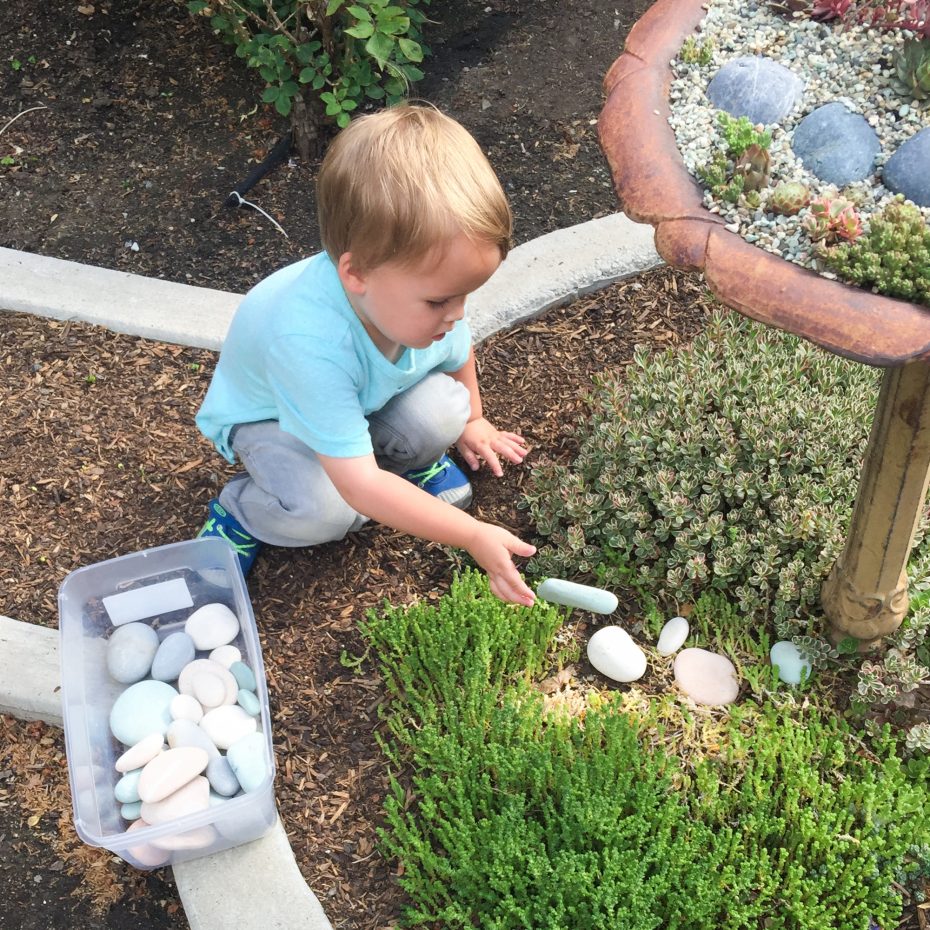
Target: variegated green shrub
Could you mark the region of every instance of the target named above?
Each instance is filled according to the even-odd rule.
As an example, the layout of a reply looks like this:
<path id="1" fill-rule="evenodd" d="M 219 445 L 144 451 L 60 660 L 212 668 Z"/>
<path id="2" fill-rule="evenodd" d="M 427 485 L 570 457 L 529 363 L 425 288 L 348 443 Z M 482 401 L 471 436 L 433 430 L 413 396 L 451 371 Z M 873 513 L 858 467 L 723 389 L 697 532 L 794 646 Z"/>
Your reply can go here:
<path id="1" fill-rule="evenodd" d="M 724 591 L 748 616 L 772 616 L 778 635 L 799 637 L 812 633 L 821 583 L 843 547 L 880 382 L 878 371 L 830 354 L 805 341 L 753 323 L 731 313 L 715 316 L 690 348 L 653 353 L 638 349 L 628 369 L 599 380 L 591 398 L 592 415 L 582 430 L 580 452 L 569 467 L 544 462 L 535 469 L 525 503 L 547 543 L 529 565 L 531 572 L 571 577 L 596 575 L 605 586 L 631 585 L 657 598 L 684 603 L 707 587 Z"/>

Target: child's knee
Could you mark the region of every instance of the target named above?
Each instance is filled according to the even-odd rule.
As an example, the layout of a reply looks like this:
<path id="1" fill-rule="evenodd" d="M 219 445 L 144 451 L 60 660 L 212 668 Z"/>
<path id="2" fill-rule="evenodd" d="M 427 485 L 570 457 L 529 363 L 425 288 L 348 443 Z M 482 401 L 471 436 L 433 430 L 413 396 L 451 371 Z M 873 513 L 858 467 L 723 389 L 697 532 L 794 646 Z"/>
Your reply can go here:
<path id="1" fill-rule="evenodd" d="M 312 498 L 290 504 L 283 502 L 277 516 L 280 532 L 307 545 L 312 545 L 341 540 L 350 532 L 358 529 L 367 520 L 355 511 L 333 490 L 332 494 L 316 495 Z"/>

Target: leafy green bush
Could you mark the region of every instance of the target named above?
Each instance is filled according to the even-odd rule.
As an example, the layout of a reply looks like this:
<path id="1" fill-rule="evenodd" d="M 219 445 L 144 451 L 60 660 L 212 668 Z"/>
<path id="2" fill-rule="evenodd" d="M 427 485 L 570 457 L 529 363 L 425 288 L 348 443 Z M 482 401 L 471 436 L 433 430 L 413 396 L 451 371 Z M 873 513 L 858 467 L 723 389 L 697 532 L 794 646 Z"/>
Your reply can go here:
<path id="1" fill-rule="evenodd" d="M 192 14 L 208 16 L 215 32 L 236 47 L 236 55 L 258 70 L 266 85 L 262 99 L 284 116 L 292 114 L 297 138 L 313 139 L 324 113 L 340 127 L 347 125 L 353 112 L 366 98 L 394 103 L 406 94 L 409 84 L 420 80 L 424 74 L 417 66 L 429 49 L 421 43 L 420 27 L 427 17 L 416 7 L 429 4 L 431 0 L 191 0 L 186 4 Z"/>
<path id="2" fill-rule="evenodd" d="M 731 315 L 716 316 L 689 350 L 676 349 L 653 355 L 639 349 L 623 377 L 605 377 L 595 385 L 590 422 L 581 427 L 581 450 L 571 467 L 544 463 L 535 469 L 525 501 L 540 533 L 550 539 L 528 566 L 534 572 L 568 577 L 596 574 L 606 587 L 628 584 L 671 602 L 686 603 L 707 587 L 725 591 L 749 618 L 772 615 L 778 635 L 785 638 L 810 633 L 822 581 L 841 550 L 851 512 L 878 387 L 876 370 L 835 357 L 801 340 Z"/>
<path id="3" fill-rule="evenodd" d="M 384 851 L 404 863 L 402 883 L 411 900 L 400 925 L 457 928 L 584 930 L 723 927 L 732 930 L 866 930 L 871 916 L 885 927 L 895 926 L 902 905 L 891 880 L 915 866 L 908 856 L 928 826 L 927 763 L 901 764 L 887 735 L 867 753 L 843 725 L 823 720 L 816 708 L 735 706 L 722 727 L 718 756 L 699 761 L 690 777 L 682 778 L 676 761 L 646 746 L 638 734 L 657 734 L 659 720 L 626 718 L 612 700 L 590 702 L 582 721 L 545 713 L 540 695 L 531 688 L 527 669 L 539 675 L 546 667 L 546 647 L 561 619 L 552 607 L 510 608 L 490 596 L 484 576 L 469 571 L 437 606 L 390 607 L 370 616 L 362 629 L 379 661 L 390 696 L 386 750 L 397 768 L 411 773 L 409 781 L 393 777 L 382 838 Z"/>

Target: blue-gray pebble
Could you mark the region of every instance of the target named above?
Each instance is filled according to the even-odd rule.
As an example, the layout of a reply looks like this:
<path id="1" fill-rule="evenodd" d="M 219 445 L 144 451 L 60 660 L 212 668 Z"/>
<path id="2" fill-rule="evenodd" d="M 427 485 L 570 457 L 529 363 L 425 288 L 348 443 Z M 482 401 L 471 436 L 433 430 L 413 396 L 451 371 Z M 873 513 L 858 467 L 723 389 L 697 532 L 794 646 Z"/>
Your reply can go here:
<path id="1" fill-rule="evenodd" d="M 260 703 L 257 697 L 252 691 L 242 688 L 237 692 L 237 702 L 248 715 L 253 716 L 258 716 L 260 712 Z"/>
<path id="2" fill-rule="evenodd" d="M 889 190 L 902 194 L 920 207 L 930 207 L 930 126 L 922 130 L 902 144 L 889 159 L 884 167 L 882 181 Z"/>
<path id="3" fill-rule="evenodd" d="M 218 756 L 210 760 L 205 773 L 210 785 L 214 792 L 225 797 L 230 797 L 236 794 L 240 789 L 240 784 L 228 760 L 223 756 Z"/>
<path id="4" fill-rule="evenodd" d="M 156 653 L 152 664 L 151 675 L 154 679 L 166 682 L 174 681 L 178 678 L 183 667 L 194 659 L 196 650 L 192 639 L 186 632 L 178 631 L 170 634 L 162 641 Z"/>
<path id="5" fill-rule="evenodd" d="M 131 684 L 142 680 L 148 674 L 158 647 L 158 634 L 146 623 L 134 622 L 116 628 L 107 641 L 106 654 L 107 669 L 113 679 L 124 684 Z"/>
<path id="6" fill-rule="evenodd" d="M 792 149 L 806 168 L 823 181 L 841 187 L 871 175 L 875 169 L 875 158 L 882 151 L 878 136 L 862 115 L 851 111 L 841 102 L 831 102 L 812 111 L 795 128 L 792 139 Z"/>
<path id="7" fill-rule="evenodd" d="M 236 661 L 229 666 L 229 670 L 235 678 L 240 688 L 243 688 L 250 691 L 255 691 L 256 687 L 256 679 L 250 667 L 241 661 Z"/>
<path id="8" fill-rule="evenodd" d="M 734 117 L 746 116 L 752 123 L 773 124 L 781 122 L 792 110 L 800 98 L 804 85 L 799 77 L 779 63 L 762 56 L 751 56 L 734 59 L 721 67 L 708 86 L 707 95 L 716 108 L 726 111 Z"/>

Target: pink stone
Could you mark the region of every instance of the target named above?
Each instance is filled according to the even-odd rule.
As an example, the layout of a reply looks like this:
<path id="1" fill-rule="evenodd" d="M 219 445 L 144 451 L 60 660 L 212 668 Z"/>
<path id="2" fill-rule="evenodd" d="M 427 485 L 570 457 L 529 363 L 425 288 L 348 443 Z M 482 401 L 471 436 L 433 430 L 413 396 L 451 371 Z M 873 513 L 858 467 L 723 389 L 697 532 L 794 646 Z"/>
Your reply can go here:
<path id="1" fill-rule="evenodd" d="M 237 699 L 238 685 L 235 678 L 230 671 L 219 663 L 209 659 L 197 659 L 187 664 L 182 670 L 178 679 L 178 690 L 181 694 L 185 694 L 197 697 L 195 690 L 195 681 L 202 674 L 209 673 L 219 678 L 226 691 L 220 704 L 235 704 Z"/>
<path id="2" fill-rule="evenodd" d="M 216 831 L 212 826 L 208 825 L 181 833 L 159 838 L 153 841 L 153 845 L 165 850 L 175 850 L 202 849 L 211 845 L 219 837 Z"/>
<path id="3" fill-rule="evenodd" d="M 157 825 L 208 809 L 210 789 L 206 776 L 198 775 L 180 788 L 160 801 L 150 802 L 143 802 L 141 812 L 142 819 L 153 825 Z"/>
<path id="4" fill-rule="evenodd" d="M 132 856 L 142 865 L 148 867 L 158 867 L 165 864 L 170 857 L 165 851 L 145 842 L 136 846 L 128 847 L 127 852 Z M 142 829 L 151 826 L 141 818 L 132 822 L 127 829 L 127 833 L 138 829 Z"/>
<path id="5" fill-rule="evenodd" d="M 162 751 L 165 745 L 163 733 L 157 732 L 144 738 L 124 752 L 115 762 L 115 769 L 122 774 L 144 766 Z"/>
<path id="6" fill-rule="evenodd" d="M 166 750 L 150 761 L 143 769 L 139 779 L 139 797 L 144 802 L 155 802 L 160 801 L 176 791 L 206 769 L 209 759 L 207 752 L 203 749 L 196 747 L 180 747 Z"/>
<path id="7" fill-rule="evenodd" d="M 678 654 L 674 662 L 674 677 L 679 688 L 696 703 L 712 706 L 720 706 L 733 703 L 738 696 L 739 684 L 735 667 L 729 659 L 722 655 L 697 648 L 688 648 Z"/>

